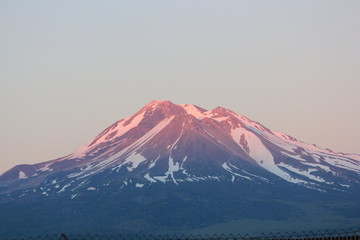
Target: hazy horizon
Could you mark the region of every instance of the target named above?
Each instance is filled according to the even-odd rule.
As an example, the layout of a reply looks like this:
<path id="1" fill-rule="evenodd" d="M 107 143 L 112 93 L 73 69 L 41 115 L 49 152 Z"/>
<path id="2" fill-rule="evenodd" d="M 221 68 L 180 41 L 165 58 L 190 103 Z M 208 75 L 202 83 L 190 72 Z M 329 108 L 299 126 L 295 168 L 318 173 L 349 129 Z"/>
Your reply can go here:
<path id="1" fill-rule="evenodd" d="M 108 1 L 100 3 L 96 1 L 64 1 L 58 2 L 36 1 L 1 1 L 0 6 L 0 50 L 1 108 L 0 129 L 2 136 L 0 142 L 1 149 L 0 174 L 18 164 L 30 164 L 51 160 L 69 154 L 85 144 L 115 121 L 128 117 L 152 100 L 168 100 L 176 104 L 193 104 L 209 110 L 221 105 L 262 124 L 270 129 L 290 135 L 302 141 L 340 152 L 360 154 L 360 109 L 360 14 L 360 1 L 317 1 L 195 1 L 165 1 L 145 2 Z"/>

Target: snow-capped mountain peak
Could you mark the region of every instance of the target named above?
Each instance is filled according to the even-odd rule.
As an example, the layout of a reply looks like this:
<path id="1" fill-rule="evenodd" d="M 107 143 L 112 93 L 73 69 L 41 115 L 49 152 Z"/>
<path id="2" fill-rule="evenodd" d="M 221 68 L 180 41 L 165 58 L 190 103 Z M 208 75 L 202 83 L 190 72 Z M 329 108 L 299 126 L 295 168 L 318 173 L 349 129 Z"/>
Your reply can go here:
<path id="1" fill-rule="evenodd" d="M 37 164 L 16 166 L 0 176 L 0 200 L 2 229 L 8 229 L 12 232 L 19 224 L 25 235 L 34 230 L 34 221 L 40 233 L 48 231 L 95 231 L 99 229 L 116 232 L 124 230 L 139 232 L 162 228 L 166 231 L 171 228 L 178 230 L 181 225 L 197 229 L 212 225 L 216 228 L 230 220 L 232 225 L 237 222 L 247 222 L 252 219 L 267 226 L 270 220 L 279 225 L 287 225 L 296 219 L 294 225 L 298 226 L 299 220 L 304 219 L 304 225 L 321 222 L 325 224 L 342 221 L 343 226 L 356 222 L 354 217 L 359 205 L 360 183 L 360 155 L 338 153 L 309 144 L 282 133 L 270 130 L 260 123 L 222 107 L 207 110 L 191 104 L 178 105 L 170 102 L 157 100 L 149 103 L 133 115 L 114 123 L 73 153 L 61 158 Z"/>
<path id="2" fill-rule="evenodd" d="M 288 183 L 322 191 L 334 190 L 348 191 L 359 186 L 360 160 L 358 155 L 339 154 L 300 141 L 287 135 L 273 131 L 260 124 L 230 110 L 222 107 L 206 110 L 195 105 L 187 104 L 179 105 L 166 101 L 154 100 L 130 117 L 118 121 L 107 128 L 84 146 L 68 156 L 41 164 L 17 166 L 0 176 L 0 191 L 9 192 L 17 190 L 25 191 L 29 188 L 36 188 L 43 185 L 48 189 L 47 194 L 61 194 L 67 190 L 86 189 L 102 174 L 108 176 L 97 183 L 97 188 L 104 188 L 113 182 L 120 184 L 120 188 L 149 186 L 153 184 L 179 184 L 187 182 L 212 181 L 222 181 L 234 184 L 244 184 L 251 181 L 260 184 Z M 55 178 L 59 173 L 63 178 Z"/>

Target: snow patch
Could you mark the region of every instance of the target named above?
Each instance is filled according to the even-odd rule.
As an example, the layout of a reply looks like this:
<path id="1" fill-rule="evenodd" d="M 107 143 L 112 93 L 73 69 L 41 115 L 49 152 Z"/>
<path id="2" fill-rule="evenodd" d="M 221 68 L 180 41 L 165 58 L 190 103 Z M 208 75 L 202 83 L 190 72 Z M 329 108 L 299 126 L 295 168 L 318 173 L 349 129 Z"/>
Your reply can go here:
<path id="1" fill-rule="evenodd" d="M 183 172 L 185 171 L 185 174 L 186 172 L 183 166 L 185 162 L 188 158 L 188 156 L 185 156 L 181 163 L 180 169 L 184 171 Z"/>
<path id="2" fill-rule="evenodd" d="M 153 178 L 164 183 L 166 183 L 167 176 L 153 176 Z"/>
<path id="3" fill-rule="evenodd" d="M 189 104 L 184 104 L 179 106 L 182 106 L 183 108 L 187 113 L 188 114 L 193 116 L 198 119 L 202 119 L 206 117 L 206 115 L 193 105 Z"/>
<path id="4" fill-rule="evenodd" d="M 179 171 L 180 167 L 178 162 L 175 163 L 173 158 L 170 155 L 169 160 L 169 167 L 168 171 L 171 175 L 174 172 Z"/>
<path id="5" fill-rule="evenodd" d="M 283 163 L 278 164 L 279 167 L 287 168 L 286 169 L 297 174 L 305 177 L 312 180 L 323 183 L 332 184 L 327 182 L 324 179 L 318 176 L 315 176 L 311 174 L 312 170 L 317 171 L 317 169 L 301 170 L 294 167 L 290 165 Z"/>
<path id="6" fill-rule="evenodd" d="M 327 172 L 330 172 L 336 174 L 335 172 L 330 169 L 330 167 L 317 163 L 311 163 L 305 162 L 307 163 L 303 163 L 303 164 L 308 166 L 317 167 Z"/>
<path id="7" fill-rule="evenodd" d="M 229 163 L 223 163 L 222 166 L 223 168 L 234 176 L 234 175 L 239 177 L 244 178 L 248 180 L 252 181 L 254 180 L 250 178 L 250 177 L 242 175 L 233 171 L 233 169 L 227 164 Z M 234 180 L 231 181 L 234 182 L 235 178 Z"/>
<path id="8" fill-rule="evenodd" d="M 143 119 L 144 117 L 145 111 L 144 111 L 132 119 L 132 121 L 128 124 L 124 126 L 124 125 L 127 121 L 131 119 L 131 117 L 118 122 L 118 126 L 102 136 L 98 139 L 97 138 L 96 144 L 91 145 L 91 143 L 95 140 L 92 140 L 87 144 L 83 147 L 74 152 L 72 155 L 73 158 L 80 158 L 86 156 L 86 152 L 87 152 L 91 149 L 95 148 L 97 146 L 101 143 L 109 141 L 120 136 L 121 136 L 126 133 L 130 130 L 138 126 Z M 117 133 L 109 139 L 110 138 L 106 139 L 109 135 L 114 133 L 115 132 Z"/>
<path id="9" fill-rule="evenodd" d="M 69 184 L 67 184 L 60 189 L 57 193 L 60 193 L 65 191 L 66 189 L 67 188 L 72 185 L 71 184 L 70 182 Z"/>
<path id="10" fill-rule="evenodd" d="M 123 165 L 127 163 L 131 163 L 132 164 L 131 167 L 127 167 L 127 168 L 129 171 L 133 171 L 135 169 L 143 162 L 147 160 L 147 159 L 140 154 L 138 153 L 133 152 L 125 161 L 125 162 L 120 165 Z"/>
<path id="11" fill-rule="evenodd" d="M 148 172 L 145 176 L 144 174 L 144 178 L 150 182 L 153 183 L 157 182 L 154 178 L 150 177 L 150 175 Z"/>
<path id="12" fill-rule="evenodd" d="M 250 173 L 244 170 L 242 170 L 242 172 L 248 175 L 253 176 L 253 177 L 258 178 L 263 181 L 268 182 L 269 182 L 269 180 L 263 177 L 253 174 Z"/>
<path id="13" fill-rule="evenodd" d="M 232 137 L 237 144 L 245 150 L 240 143 L 240 138 L 242 135 L 245 136 L 245 139 L 247 142 L 249 150 L 249 156 L 257 162 L 259 166 L 263 167 L 263 168 L 272 173 L 289 182 L 300 184 L 307 183 L 305 181 L 291 177 L 288 173 L 284 171 L 275 164 L 274 158 L 271 152 L 264 145 L 258 136 L 251 131 L 253 131 L 259 134 L 259 130 L 255 129 L 252 127 L 247 127 L 249 130 L 241 127 L 239 128 L 232 129 L 231 134 Z"/>
<path id="14" fill-rule="evenodd" d="M 172 179 L 175 184 L 178 184 L 175 178 L 174 177 L 174 172 L 176 172 L 180 170 L 180 166 L 179 162 L 177 162 L 175 163 L 173 158 L 172 156 L 172 152 L 174 148 L 180 139 L 182 135 L 182 130 L 179 136 L 175 142 L 171 145 L 170 149 L 169 164 L 168 171 L 166 173 L 167 176 L 171 176 Z"/>
<path id="15" fill-rule="evenodd" d="M 93 174 L 97 173 L 111 165 L 115 164 L 118 159 L 127 154 L 132 155 L 131 153 L 133 153 L 151 139 L 168 125 L 174 118 L 174 116 L 171 116 L 171 117 L 163 120 L 154 127 L 143 136 L 129 146 L 105 160 L 100 162 L 96 165 L 92 166 L 87 169 L 75 174 L 71 174 L 71 177 L 77 177 L 77 179 L 83 178 Z M 118 166 L 119 167 L 121 167 L 124 163 L 124 162 Z"/>
<path id="16" fill-rule="evenodd" d="M 339 183 L 339 185 L 344 186 L 342 187 L 350 188 L 350 185 L 342 184 Z"/>
<path id="17" fill-rule="evenodd" d="M 39 171 L 43 172 L 48 171 L 53 171 L 53 169 L 49 168 L 50 164 L 49 164 L 45 166 L 44 167 L 39 169 Z"/>
<path id="18" fill-rule="evenodd" d="M 26 174 L 22 171 L 19 171 L 19 177 L 17 178 L 22 179 L 26 179 L 27 178 Z"/>
<path id="19" fill-rule="evenodd" d="M 340 158 L 335 156 L 333 157 L 324 156 L 324 160 L 329 164 L 334 166 L 337 167 L 349 170 L 356 172 L 360 174 L 360 162 L 358 162 L 358 161 L 346 158 Z"/>
<path id="20" fill-rule="evenodd" d="M 156 159 L 152 162 L 151 163 L 149 166 L 149 169 L 153 168 L 156 164 L 157 160 L 161 159 L 160 158 L 160 154 L 157 159 Z"/>
<path id="21" fill-rule="evenodd" d="M 216 118 L 211 118 L 218 122 L 222 122 L 228 119 L 228 117 L 220 117 Z"/>

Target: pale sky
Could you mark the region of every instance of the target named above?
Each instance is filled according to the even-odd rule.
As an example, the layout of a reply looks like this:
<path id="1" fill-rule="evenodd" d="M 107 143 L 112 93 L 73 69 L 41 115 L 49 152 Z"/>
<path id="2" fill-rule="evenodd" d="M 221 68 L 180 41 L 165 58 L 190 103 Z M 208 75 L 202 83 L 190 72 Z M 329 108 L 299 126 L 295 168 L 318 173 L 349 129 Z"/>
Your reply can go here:
<path id="1" fill-rule="evenodd" d="M 191 103 L 210 110 L 220 105 L 261 123 L 271 129 L 288 134 L 303 141 L 336 151 L 360 153 L 360 1 L 302 0 L 264 1 L 213 1 L 209 0 L 145 1 L 28 1 L 0 0 L 0 133 L 0 173 L 17 164 L 42 162 L 67 155 L 83 145 L 115 121 L 130 116 L 153 99 L 168 100 L 178 104 Z"/>

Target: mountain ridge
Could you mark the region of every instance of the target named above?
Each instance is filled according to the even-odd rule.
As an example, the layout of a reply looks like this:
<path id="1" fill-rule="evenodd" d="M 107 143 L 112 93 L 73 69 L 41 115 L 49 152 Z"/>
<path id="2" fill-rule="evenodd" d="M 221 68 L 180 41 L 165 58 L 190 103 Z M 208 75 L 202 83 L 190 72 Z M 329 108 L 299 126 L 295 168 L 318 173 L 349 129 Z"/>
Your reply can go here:
<path id="1" fill-rule="evenodd" d="M 270 223 L 278 229 L 284 230 L 299 230 L 299 226 L 311 225 L 320 228 L 326 226 L 341 228 L 360 225 L 360 199 L 360 156 L 337 153 L 302 142 L 293 137 L 273 131 L 259 123 L 223 107 L 207 110 L 191 104 L 176 105 L 168 101 L 152 101 L 133 115 L 115 122 L 82 147 L 66 156 L 49 161 L 31 165 L 19 165 L 0 175 L 0 236 L 9 237 L 59 232 L 132 233 L 181 233 L 209 229 L 213 226 L 233 225 L 236 231 L 241 230 L 247 234 L 246 229 L 253 227 L 247 224 L 247 219 L 257 222 L 259 229 Z"/>
<path id="2" fill-rule="evenodd" d="M 324 185 L 330 185 L 337 184 L 338 189 L 346 190 L 350 189 L 349 176 L 353 176 L 350 182 L 359 185 L 357 177 L 360 172 L 360 156 L 356 155 L 338 153 L 299 141 L 295 138 L 278 132 L 272 131 L 261 124 L 223 107 L 217 107 L 211 110 L 207 110 L 192 104 L 177 105 L 167 101 L 153 100 L 133 115 L 127 118 L 117 121 L 102 132 L 83 147 L 64 157 L 33 165 L 22 165 L 16 166 L 0 176 L 0 186 L 7 192 L 11 191 L 11 184 L 16 183 L 16 189 L 25 189 L 30 183 L 24 179 L 31 179 L 38 184 L 41 178 L 49 176 L 59 171 L 70 171 L 67 177 L 79 179 L 93 175 L 110 168 L 115 171 L 126 167 L 129 173 L 146 163 L 149 171 L 155 166 L 159 169 L 156 176 L 149 172 L 142 176 L 151 183 L 171 181 L 177 185 L 176 175 L 182 175 L 179 180 L 188 181 L 198 180 L 203 178 L 216 179 L 224 173 L 205 176 L 204 174 L 190 176 L 189 172 L 194 171 L 193 166 L 198 166 L 197 170 L 202 171 L 201 167 L 196 161 L 207 158 L 206 164 L 214 165 L 208 171 L 218 171 L 220 164 L 223 171 L 231 175 L 232 181 L 239 178 L 251 180 L 264 178 L 239 167 L 244 164 L 264 170 L 286 181 L 317 189 L 322 191 Z M 189 155 L 193 164 L 192 169 L 185 169 Z M 242 160 L 230 162 L 219 160 L 237 158 Z M 337 178 L 341 183 L 335 183 L 331 180 L 327 180 L 325 176 L 331 179 Z M 155 163 L 160 159 L 161 165 Z"/>

